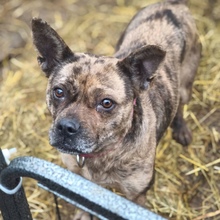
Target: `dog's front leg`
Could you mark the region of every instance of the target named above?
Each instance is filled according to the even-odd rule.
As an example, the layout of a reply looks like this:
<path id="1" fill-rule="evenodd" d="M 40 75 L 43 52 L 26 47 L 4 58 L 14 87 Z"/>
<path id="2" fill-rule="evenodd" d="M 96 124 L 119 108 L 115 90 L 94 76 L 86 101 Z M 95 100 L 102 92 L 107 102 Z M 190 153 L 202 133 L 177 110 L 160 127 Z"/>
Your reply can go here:
<path id="1" fill-rule="evenodd" d="M 146 193 L 152 185 L 154 181 L 154 168 L 153 161 L 152 163 L 148 163 L 145 168 L 143 168 L 140 170 L 138 170 L 123 181 L 121 183 L 121 191 L 125 196 L 126 198 L 143 207 L 146 207 Z"/>

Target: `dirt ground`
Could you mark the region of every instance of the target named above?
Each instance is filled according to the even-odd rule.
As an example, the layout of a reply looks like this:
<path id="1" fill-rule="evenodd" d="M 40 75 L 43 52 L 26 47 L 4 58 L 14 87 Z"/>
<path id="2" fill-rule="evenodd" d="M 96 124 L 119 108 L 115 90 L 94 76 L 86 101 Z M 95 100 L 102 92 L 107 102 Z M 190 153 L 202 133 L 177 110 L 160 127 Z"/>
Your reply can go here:
<path id="1" fill-rule="evenodd" d="M 139 9 L 156 1 L 157 0 L 95 0 L 91 1 L 81 0 L 50 0 L 46 1 L 40 0 L 36 1 L 22 0 L 1 0 L 0 9 L 0 130 L 0 148 L 7 148 L 17 147 L 18 151 L 13 157 L 29 155 L 41 158 L 62 165 L 57 151 L 48 144 L 48 133 L 51 119 L 45 104 L 45 92 L 47 80 L 38 66 L 36 59 L 36 52 L 32 43 L 30 23 L 32 17 L 40 17 L 50 23 L 53 28 L 57 30 L 73 51 L 109 55 L 114 53 L 116 43 L 125 27 L 132 17 Z M 220 220 L 220 61 L 220 0 L 207 0 L 203 1 L 189 0 L 189 7 L 197 23 L 203 48 L 201 63 L 195 80 L 191 102 L 184 110 L 184 116 L 193 132 L 193 143 L 188 147 L 184 148 L 171 139 L 171 130 L 167 132 L 157 149 L 155 184 L 146 194 L 146 208 L 169 219 L 178 220 L 195 219 L 193 220 L 207 219 Z M 25 179 L 23 184 L 34 219 L 57 219 L 53 195 L 39 188 L 35 180 Z M 62 220 L 70 219 L 74 212 L 74 208 L 62 200 L 58 199 Z"/>

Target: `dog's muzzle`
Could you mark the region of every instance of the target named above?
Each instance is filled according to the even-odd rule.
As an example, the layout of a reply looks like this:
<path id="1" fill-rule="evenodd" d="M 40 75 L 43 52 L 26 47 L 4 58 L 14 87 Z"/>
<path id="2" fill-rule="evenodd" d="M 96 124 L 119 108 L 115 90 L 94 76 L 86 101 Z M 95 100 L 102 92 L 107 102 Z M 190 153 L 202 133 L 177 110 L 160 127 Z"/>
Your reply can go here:
<path id="1" fill-rule="evenodd" d="M 96 141 L 92 137 L 91 133 L 88 132 L 86 128 L 82 126 L 82 125 L 77 119 L 73 118 L 63 118 L 61 119 L 56 121 L 52 126 L 49 133 L 50 143 L 53 147 L 57 148 L 60 151 L 64 153 L 73 154 L 77 155 L 78 154 L 87 154 L 92 152 L 96 146 Z"/>
<path id="2" fill-rule="evenodd" d="M 76 119 L 66 118 L 62 118 L 54 124 L 50 131 L 50 144 L 55 147 L 59 149 L 60 151 L 68 153 L 77 153 L 77 151 L 81 152 L 82 149 L 79 149 L 79 143 L 76 141 L 80 139 L 80 124 Z"/>

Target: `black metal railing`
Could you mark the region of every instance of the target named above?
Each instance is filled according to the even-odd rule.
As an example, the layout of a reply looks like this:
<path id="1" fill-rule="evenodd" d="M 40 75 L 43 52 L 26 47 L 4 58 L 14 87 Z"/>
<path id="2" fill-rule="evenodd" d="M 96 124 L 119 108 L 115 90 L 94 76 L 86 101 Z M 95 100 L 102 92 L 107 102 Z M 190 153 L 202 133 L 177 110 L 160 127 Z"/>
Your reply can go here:
<path id="1" fill-rule="evenodd" d="M 120 196 L 89 181 L 78 175 L 47 161 L 38 158 L 30 157 L 21 157 L 13 159 L 8 166 L 0 149 L 0 209 L 4 220 L 31 220 L 32 218 L 23 188 L 21 184 L 21 177 L 27 177 L 35 179 L 39 182 L 39 186 L 61 198 L 79 208 L 84 210 L 89 213 L 96 216 L 100 219 L 110 219 L 115 220 L 119 219 L 140 220 L 163 220 L 164 218 L 143 208 Z"/>

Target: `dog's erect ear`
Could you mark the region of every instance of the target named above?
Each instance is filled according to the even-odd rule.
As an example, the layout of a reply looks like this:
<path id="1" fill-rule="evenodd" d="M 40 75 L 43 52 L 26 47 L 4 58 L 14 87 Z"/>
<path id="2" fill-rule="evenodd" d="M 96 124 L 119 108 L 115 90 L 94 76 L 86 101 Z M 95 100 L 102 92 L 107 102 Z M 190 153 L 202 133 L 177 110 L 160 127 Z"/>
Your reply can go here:
<path id="1" fill-rule="evenodd" d="M 55 30 L 50 27 L 47 23 L 38 18 L 33 18 L 32 21 L 32 28 L 33 40 L 34 44 L 40 55 L 38 58 L 38 62 L 42 69 L 46 74 L 47 78 L 48 77 L 55 66 L 71 57 L 75 56 L 74 55 L 73 53 L 66 44 L 61 37 L 57 34 Z"/>
<path id="2" fill-rule="evenodd" d="M 122 60 L 118 62 L 118 66 L 124 73 L 128 75 L 130 79 L 131 79 L 134 86 L 138 91 L 141 90 L 146 90 L 154 77 L 158 68 L 160 64 L 164 59 L 166 52 L 161 49 L 160 47 L 152 45 L 148 45 L 143 47 L 136 51 L 132 53 Z"/>

